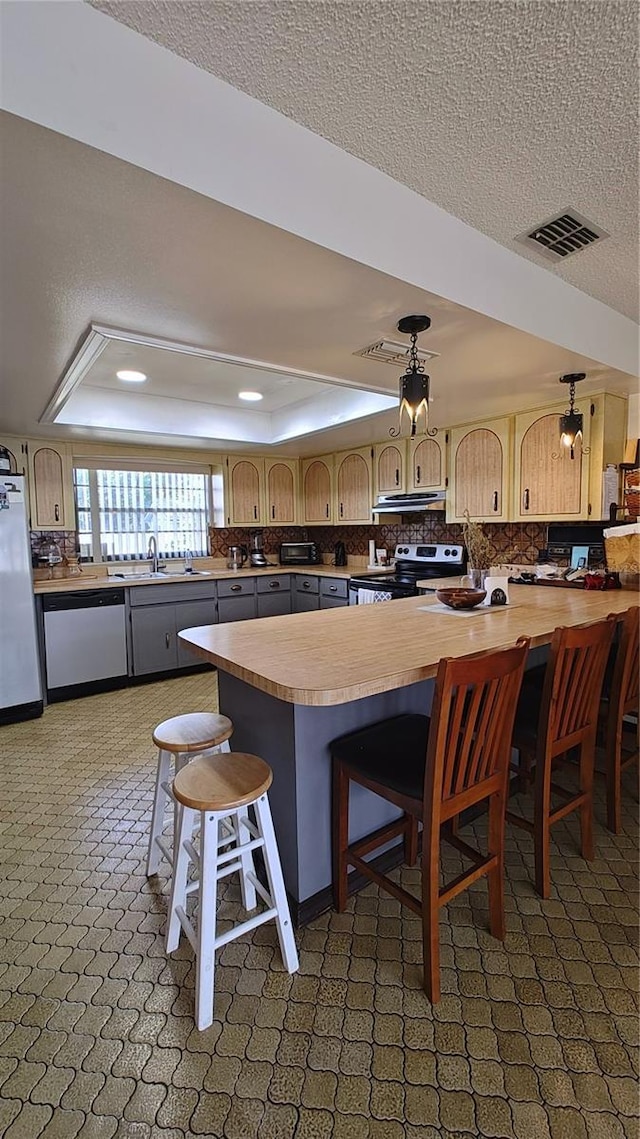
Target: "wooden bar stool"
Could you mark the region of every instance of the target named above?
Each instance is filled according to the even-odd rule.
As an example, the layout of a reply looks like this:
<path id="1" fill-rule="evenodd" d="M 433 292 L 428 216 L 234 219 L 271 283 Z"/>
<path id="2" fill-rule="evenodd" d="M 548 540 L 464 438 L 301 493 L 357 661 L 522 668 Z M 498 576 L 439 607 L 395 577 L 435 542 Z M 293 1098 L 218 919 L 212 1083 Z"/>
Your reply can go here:
<path id="1" fill-rule="evenodd" d="M 183 928 L 196 954 L 196 1022 L 199 1029 L 206 1029 L 213 1021 L 215 950 L 266 922 L 275 919 L 284 963 L 290 974 L 297 971 L 299 963 L 267 793 L 272 781 L 272 771 L 263 759 L 247 753 L 220 754 L 196 758 L 177 773 L 172 787 L 179 808 L 166 946 L 169 953 L 177 948 Z M 216 908 L 218 879 L 240 871 L 243 893 L 253 892 L 252 904 L 245 901 L 245 909 L 255 908 L 257 893 L 268 908 L 216 937 Z M 219 823 L 231 814 L 239 820 L 236 834 L 224 850 L 218 844 Z M 254 873 L 253 851 L 263 850 L 268 886 L 267 891 Z M 188 894 L 197 891 L 197 929 L 186 912 Z M 191 838 L 198 813 L 200 817 L 199 851 Z M 198 880 L 188 883 L 190 863 L 196 866 Z M 254 810 L 255 824 L 248 815 L 249 807 Z"/>
<path id="2" fill-rule="evenodd" d="M 552 826 L 573 811 L 580 811 L 581 849 L 582 857 L 588 860 L 594 858 L 593 823 L 593 781 L 596 733 L 603 680 L 617 616 L 611 615 L 603 621 L 575 627 L 560 627 L 555 630 L 542 686 L 535 677 L 529 683 L 525 674 L 516 714 L 513 741 L 529 780 L 533 769 L 535 782 L 533 821 L 511 811 L 507 811 L 507 820 L 532 832 L 534 840 L 535 886 L 541 897 L 548 898 L 550 891 L 550 831 Z M 576 794 L 552 779 L 554 763 L 575 749 L 579 751 L 579 790 Z M 552 795 L 562 800 L 562 805 L 552 808 Z"/>
<path id="3" fill-rule="evenodd" d="M 152 739 L 158 750 L 157 770 L 148 849 L 146 872 L 148 877 L 157 874 L 162 854 L 171 866 L 173 862 L 172 844 L 164 834 L 165 812 L 169 800 L 173 803 L 172 780 L 179 770 L 197 755 L 212 749 L 229 751 L 229 739 L 233 731 L 233 723 L 227 716 L 214 713 L 197 712 L 181 715 L 165 720 L 155 728 Z M 176 820 L 174 810 L 174 829 Z"/>
<path id="4" fill-rule="evenodd" d="M 600 711 L 600 730 L 605 742 L 606 797 L 607 805 L 607 826 L 615 834 L 619 834 L 621 823 L 621 775 L 626 768 L 638 760 L 638 726 L 640 695 L 638 659 L 640 639 L 639 631 L 640 607 L 634 606 L 629 609 L 624 618 L 609 690 L 603 693 Z M 625 737 L 625 728 L 630 736 L 633 729 L 630 720 L 631 716 L 635 718 L 634 738 L 627 741 Z"/>
<path id="5" fill-rule="evenodd" d="M 495 938 L 505 938 L 503 879 L 504 855 L 504 826 L 513 721 L 530 639 L 521 637 L 514 648 L 439 661 L 431 718 L 412 714 L 395 717 L 335 740 L 330 745 L 333 762 L 333 887 L 336 908 L 341 912 L 347 903 L 349 865 L 353 866 L 422 917 L 424 988 L 433 1004 L 440 998 L 439 953 L 439 909 L 482 876 L 488 875 L 490 927 Z M 413 848 L 415 825 L 410 820 L 423 822 L 421 899 L 414 896 L 369 864 L 363 857 L 398 835 L 404 835 L 405 854 Z M 352 780 L 403 809 L 403 817 L 357 842 L 349 844 L 349 787 Z M 487 800 L 489 815 L 488 851 L 486 855 L 460 839 L 451 824 L 463 810 Z M 439 858 L 441 837 L 463 853 L 473 866 L 441 889 L 439 885 Z"/>

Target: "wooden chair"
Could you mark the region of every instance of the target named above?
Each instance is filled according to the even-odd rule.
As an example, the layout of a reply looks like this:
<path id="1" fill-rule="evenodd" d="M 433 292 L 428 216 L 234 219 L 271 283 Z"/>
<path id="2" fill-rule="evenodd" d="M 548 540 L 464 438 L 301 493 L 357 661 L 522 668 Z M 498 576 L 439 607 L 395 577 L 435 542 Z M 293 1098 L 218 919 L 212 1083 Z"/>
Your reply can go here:
<path id="1" fill-rule="evenodd" d="M 347 900 L 350 864 L 423 917 L 424 988 L 432 1003 L 440 998 L 439 957 L 439 909 L 480 877 L 488 875 L 490 928 L 499 940 L 505 937 L 503 881 L 504 827 L 511 736 L 516 705 L 529 644 L 528 638 L 520 638 L 515 647 L 497 652 L 485 652 L 458 659 L 444 659 L 439 663 L 431 718 L 419 715 L 398 716 L 333 741 L 333 886 L 336 909 L 344 910 Z M 406 853 L 410 858 L 419 820 L 423 825 L 421 861 L 422 898 L 415 897 L 365 861 L 364 856 L 396 836 L 404 835 Z M 349 845 L 349 787 L 352 780 L 398 806 L 404 813 L 400 819 Z M 489 812 L 488 852 L 486 856 L 460 839 L 449 825 L 445 831 L 440 830 L 463 810 L 487 800 Z M 472 868 L 439 889 L 439 855 L 441 835 L 473 862 Z"/>
<path id="2" fill-rule="evenodd" d="M 535 884 L 537 892 L 546 899 L 550 892 L 550 830 L 553 825 L 573 811 L 580 810 L 581 852 L 585 859 L 593 859 L 593 780 L 595 745 L 599 706 L 604 674 L 616 622 L 616 615 L 610 615 L 606 620 L 591 624 L 555 630 L 542 686 L 535 679 L 529 683 L 525 677 L 516 714 L 513 742 L 528 775 L 533 769 L 535 784 L 533 821 L 508 810 L 507 817 L 509 821 L 530 831 L 534 838 Z M 552 770 L 556 760 L 579 748 L 579 793 L 572 792 L 552 780 Z M 561 806 L 552 809 L 551 800 L 552 793 L 564 800 Z"/>
<path id="3" fill-rule="evenodd" d="M 638 658 L 640 637 L 640 606 L 633 606 L 627 612 L 624 618 L 609 690 L 603 696 L 600 709 L 600 726 L 605 743 L 607 826 L 615 834 L 619 834 L 621 823 L 621 775 L 626 768 L 638 760 L 638 724 L 640 697 Z M 624 742 L 625 717 L 636 716 L 635 737 L 629 751 L 625 751 Z"/>

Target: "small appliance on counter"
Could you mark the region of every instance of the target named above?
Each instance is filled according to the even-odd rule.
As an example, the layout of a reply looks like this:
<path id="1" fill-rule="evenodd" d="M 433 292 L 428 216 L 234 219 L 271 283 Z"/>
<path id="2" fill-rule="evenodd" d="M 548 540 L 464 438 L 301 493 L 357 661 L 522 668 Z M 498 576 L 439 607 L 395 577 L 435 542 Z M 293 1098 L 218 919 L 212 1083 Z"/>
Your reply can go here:
<path id="1" fill-rule="evenodd" d="M 307 541 L 296 541 L 281 543 L 279 551 L 279 560 L 281 565 L 314 565 L 321 564 L 322 560 L 320 552 L 316 543 Z"/>
<path id="2" fill-rule="evenodd" d="M 268 566 L 268 562 L 263 547 L 263 529 L 250 530 L 251 548 L 249 554 L 249 559 L 251 567 L 258 568 L 263 568 Z"/>
<path id="3" fill-rule="evenodd" d="M 339 541 L 335 544 L 334 551 L 334 565 L 337 567 L 345 567 L 347 564 L 347 556 L 344 542 Z"/>
<path id="4" fill-rule="evenodd" d="M 238 570 L 242 568 L 247 560 L 248 556 L 246 547 L 233 545 L 228 547 L 227 556 L 227 568 L 231 570 Z"/>

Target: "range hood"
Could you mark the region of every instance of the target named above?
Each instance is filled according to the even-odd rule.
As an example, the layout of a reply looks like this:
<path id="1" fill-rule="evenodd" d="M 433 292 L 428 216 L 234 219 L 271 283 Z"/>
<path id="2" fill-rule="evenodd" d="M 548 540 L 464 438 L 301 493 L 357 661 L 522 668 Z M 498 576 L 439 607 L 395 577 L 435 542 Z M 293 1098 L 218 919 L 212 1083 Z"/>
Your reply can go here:
<path id="1" fill-rule="evenodd" d="M 445 491 L 425 492 L 427 491 L 404 494 L 381 495 L 372 508 L 374 514 L 390 513 L 395 514 L 402 514 L 418 512 L 423 512 L 430 509 L 444 509 L 445 499 Z"/>

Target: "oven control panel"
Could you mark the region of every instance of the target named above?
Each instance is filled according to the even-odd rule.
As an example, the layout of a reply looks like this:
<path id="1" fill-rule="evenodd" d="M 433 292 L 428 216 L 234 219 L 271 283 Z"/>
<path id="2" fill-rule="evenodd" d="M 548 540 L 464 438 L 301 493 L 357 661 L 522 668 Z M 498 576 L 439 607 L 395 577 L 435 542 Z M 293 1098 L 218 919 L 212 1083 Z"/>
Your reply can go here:
<path id="1" fill-rule="evenodd" d="M 461 545 L 449 544 L 419 544 L 403 543 L 397 545 L 395 551 L 395 560 L 408 560 L 426 563 L 443 562 L 451 564 L 462 564 L 464 560 L 464 549 Z"/>

